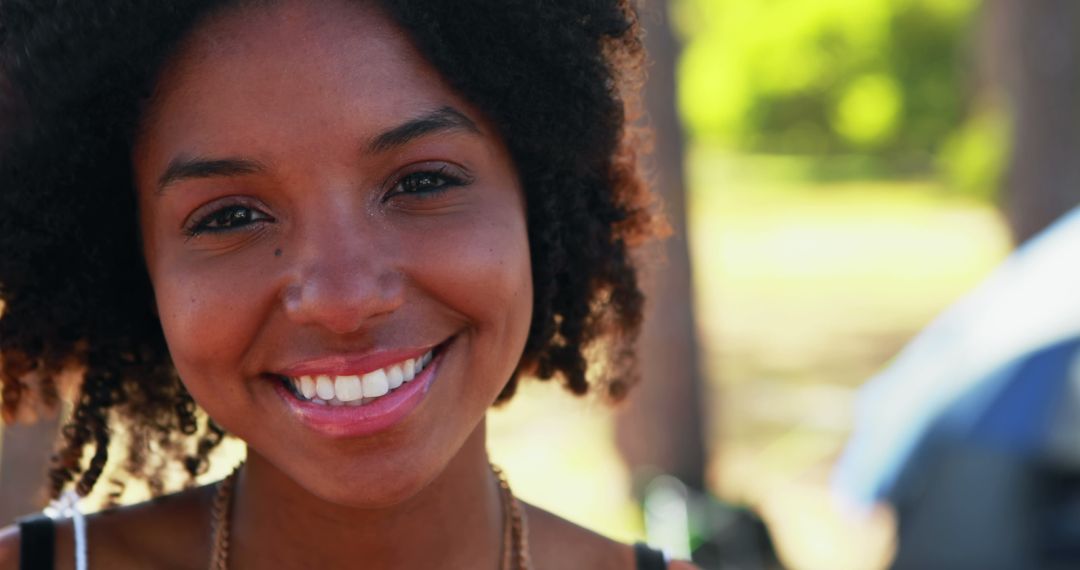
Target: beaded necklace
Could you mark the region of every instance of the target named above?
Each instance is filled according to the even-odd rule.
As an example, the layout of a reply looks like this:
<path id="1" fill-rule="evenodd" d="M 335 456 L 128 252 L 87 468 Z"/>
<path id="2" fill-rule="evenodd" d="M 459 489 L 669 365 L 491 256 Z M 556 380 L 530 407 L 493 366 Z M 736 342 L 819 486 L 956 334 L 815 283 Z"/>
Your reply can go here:
<path id="1" fill-rule="evenodd" d="M 500 570 L 529 570 L 531 566 L 528 553 L 527 531 L 527 522 L 524 511 L 513 494 L 503 471 L 493 464 L 488 464 L 499 482 L 502 513 L 503 541 Z M 217 484 L 211 510 L 211 521 L 213 536 L 210 564 L 210 570 L 228 570 L 230 522 L 229 518 L 235 481 L 243 463 L 227 477 Z"/>

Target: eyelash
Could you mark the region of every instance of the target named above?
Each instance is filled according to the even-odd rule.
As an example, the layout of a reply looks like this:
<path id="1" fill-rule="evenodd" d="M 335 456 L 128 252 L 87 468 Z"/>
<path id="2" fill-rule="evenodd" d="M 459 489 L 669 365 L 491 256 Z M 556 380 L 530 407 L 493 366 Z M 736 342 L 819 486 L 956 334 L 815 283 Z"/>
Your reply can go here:
<path id="1" fill-rule="evenodd" d="M 451 172 L 451 168 L 445 164 L 436 168 L 422 170 L 410 173 L 400 178 L 393 187 L 393 191 L 388 195 L 388 199 L 398 195 L 403 195 L 420 199 L 432 198 L 454 187 L 467 185 L 472 181 L 468 178 Z M 423 188 L 404 188 L 408 184 L 417 185 L 423 185 Z"/>
<path id="2" fill-rule="evenodd" d="M 255 208 L 240 204 L 230 204 L 217 209 L 204 216 L 200 217 L 184 230 L 188 237 L 196 237 L 204 233 L 223 233 L 231 231 L 262 221 L 273 221 L 272 217 Z M 232 223 L 241 222 L 237 225 L 217 227 L 211 226 L 214 222 L 223 223 Z"/>
<path id="3" fill-rule="evenodd" d="M 468 178 L 451 173 L 449 166 L 443 165 L 437 168 L 418 171 L 403 176 L 394 184 L 392 192 L 388 194 L 388 199 L 400 195 L 418 199 L 430 199 L 454 187 L 464 186 L 472 182 Z M 272 217 L 255 208 L 240 204 L 229 204 L 198 218 L 185 228 L 184 232 L 190 239 L 203 234 L 213 234 L 230 232 L 263 221 L 273 221 Z M 237 223 L 237 225 L 213 227 L 214 222 L 221 224 Z"/>

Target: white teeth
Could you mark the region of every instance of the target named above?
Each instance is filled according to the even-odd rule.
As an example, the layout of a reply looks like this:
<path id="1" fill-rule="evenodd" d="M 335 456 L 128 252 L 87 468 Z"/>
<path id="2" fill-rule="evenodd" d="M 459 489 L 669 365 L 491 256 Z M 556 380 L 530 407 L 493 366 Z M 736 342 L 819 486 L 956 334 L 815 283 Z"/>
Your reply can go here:
<path id="1" fill-rule="evenodd" d="M 360 378 L 355 376 L 340 376 L 335 378 L 334 388 L 336 393 L 337 399 L 343 402 L 348 402 L 360 399 L 363 397 Z"/>
<path id="2" fill-rule="evenodd" d="M 363 396 L 367 398 L 379 397 L 389 392 L 389 384 L 386 372 L 381 369 L 364 375 L 362 379 L 363 389 Z"/>
<path id="3" fill-rule="evenodd" d="M 296 391 L 306 400 L 322 405 L 360 405 L 368 400 L 382 396 L 415 378 L 432 360 L 434 354 L 430 351 L 420 357 L 413 359 L 359 376 L 355 375 L 339 376 L 321 375 L 313 376 L 309 375 L 290 378 Z"/>
<path id="4" fill-rule="evenodd" d="M 400 365 L 395 365 L 388 369 L 387 375 L 389 386 L 391 390 L 401 386 L 404 380 L 404 374 Z"/>
<path id="5" fill-rule="evenodd" d="M 316 377 L 315 381 L 316 383 L 316 393 L 320 399 L 328 401 L 335 397 L 334 383 L 330 376 L 321 375 Z"/>
<path id="6" fill-rule="evenodd" d="M 303 376 L 299 378 L 299 390 L 306 399 L 312 399 L 316 394 L 316 385 L 314 380 L 309 376 Z"/>

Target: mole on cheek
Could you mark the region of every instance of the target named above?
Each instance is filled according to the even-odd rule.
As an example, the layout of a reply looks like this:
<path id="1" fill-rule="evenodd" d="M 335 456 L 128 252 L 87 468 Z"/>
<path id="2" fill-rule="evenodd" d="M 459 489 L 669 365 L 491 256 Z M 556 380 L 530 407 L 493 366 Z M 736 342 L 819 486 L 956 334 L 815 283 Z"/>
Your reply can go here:
<path id="1" fill-rule="evenodd" d="M 274 254 L 275 257 L 280 257 L 282 254 L 282 249 L 278 248 L 279 249 L 275 249 Z"/>

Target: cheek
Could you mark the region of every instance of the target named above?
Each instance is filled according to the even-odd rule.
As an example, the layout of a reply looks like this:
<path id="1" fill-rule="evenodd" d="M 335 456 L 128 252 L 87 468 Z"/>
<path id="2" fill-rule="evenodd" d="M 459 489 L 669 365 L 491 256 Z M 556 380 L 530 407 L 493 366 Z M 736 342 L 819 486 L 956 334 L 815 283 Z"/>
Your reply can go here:
<path id="1" fill-rule="evenodd" d="M 246 267 L 241 260 L 205 260 L 199 263 L 186 263 L 180 259 L 169 260 L 166 256 L 156 266 L 152 274 L 158 310 L 166 340 L 178 372 L 194 393 L 200 391 L 199 384 L 210 378 L 225 378 L 236 374 L 248 345 L 257 327 L 258 308 L 265 295 L 260 289 L 265 280 L 255 268 Z"/>
<path id="2" fill-rule="evenodd" d="M 433 295 L 443 305 L 458 313 L 475 330 L 477 343 L 504 356 L 503 368 L 508 361 L 511 370 L 515 366 L 524 346 L 531 318 L 533 298 L 530 256 L 523 210 L 515 205 L 497 213 L 473 220 L 468 225 L 441 233 L 442 237 L 423 244 L 416 243 L 414 247 L 424 249 L 425 269 L 417 276 L 418 285 Z"/>

